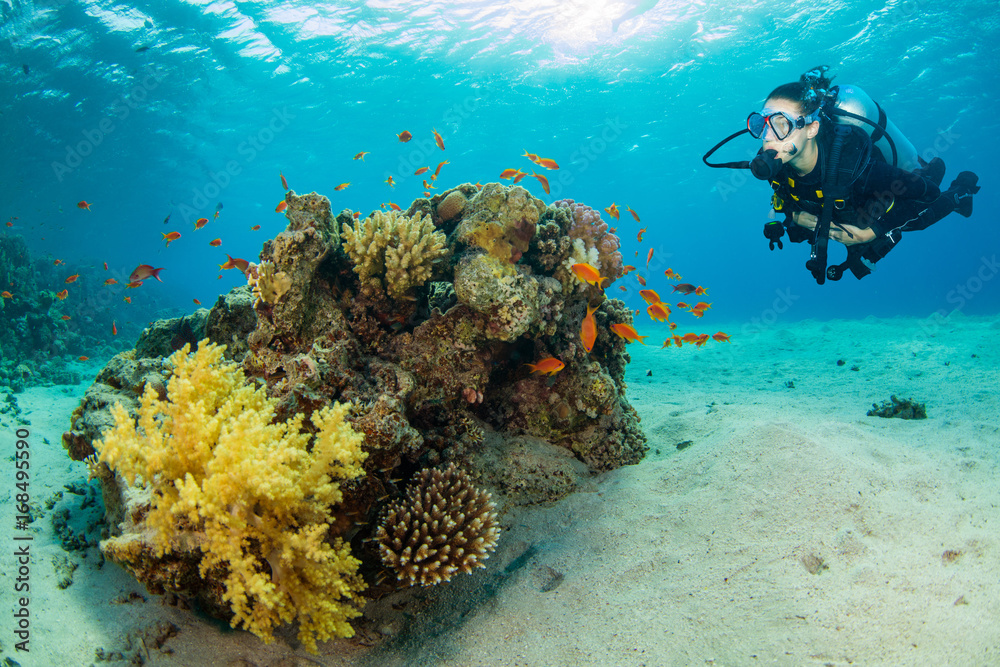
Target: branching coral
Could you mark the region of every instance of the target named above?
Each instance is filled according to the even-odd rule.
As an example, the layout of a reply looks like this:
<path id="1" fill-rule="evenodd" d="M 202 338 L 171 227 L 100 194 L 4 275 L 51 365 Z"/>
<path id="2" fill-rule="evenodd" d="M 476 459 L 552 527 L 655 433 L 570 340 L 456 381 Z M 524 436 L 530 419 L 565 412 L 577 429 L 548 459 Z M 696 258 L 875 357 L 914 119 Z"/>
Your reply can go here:
<path id="1" fill-rule="evenodd" d="M 303 415 L 274 423 L 275 401 L 247 382 L 236 364 L 222 362 L 225 347 L 202 341 L 194 354 L 186 346 L 169 358 L 174 367 L 164 401 L 148 386 L 142 396 L 137 425 L 119 403 L 113 409 L 114 424 L 95 445 L 102 461 L 132 485 L 140 482 L 152 491 L 142 539 L 148 540 L 157 556 L 177 551 L 201 552 L 200 576 L 222 569 L 233 626 L 241 625 L 268 642 L 277 624 L 298 620 L 300 641 L 315 653 L 316 641 L 354 635 L 348 620 L 359 615 L 355 605 L 365 584 L 357 573 L 358 563 L 342 540 L 326 541 L 332 516 L 330 507 L 343 499 L 337 479 L 351 479 L 361 474 L 363 438 L 345 420 L 350 406 L 337 403 L 312 414 L 315 437 L 302 431 Z M 135 532 L 106 541 L 101 547 L 109 554 L 137 552 Z"/>
<path id="2" fill-rule="evenodd" d="M 343 225 L 342 231 L 343 247 L 350 257 L 362 284 L 373 283 L 383 286 L 391 298 L 399 298 L 413 287 L 423 285 L 431 276 L 434 263 L 448 254 L 445 233 L 436 230 L 430 216 L 419 214 L 409 218 L 396 212 L 377 211 L 370 218 Z M 383 277 L 385 284 L 381 285 Z"/>
<path id="3" fill-rule="evenodd" d="M 446 469 L 423 470 L 408 490 L 406 498 L 392 505 L 375 535 L 383 561 L 395 571 L 399 580 L 410 584 L 433 585 L 450 580 L 456 572 L 470 573 L 474 568 L 485 567 L 484 562 L 495 548 L 499 532 L 494 504 L 490 500 L 490 495 L 474 487 L 468 476 L 452 464 Z"/>

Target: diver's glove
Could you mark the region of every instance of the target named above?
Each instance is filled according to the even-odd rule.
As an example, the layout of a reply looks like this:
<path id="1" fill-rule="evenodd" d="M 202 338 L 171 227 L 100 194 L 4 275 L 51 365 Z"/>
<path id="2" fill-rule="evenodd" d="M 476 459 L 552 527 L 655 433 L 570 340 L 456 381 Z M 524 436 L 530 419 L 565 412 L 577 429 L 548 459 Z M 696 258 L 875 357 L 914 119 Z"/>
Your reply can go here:
<path id="1" fill-rule="evenodd" d="M 980 191 L 980 186 L 977 185 L 978 181 L 978 176 L 974 173 L 970 171 L 964 171 L 959 173 L 958 177 L 954 180 L 948 190 L 942 194 L 951 196 L 955 203 L 955 210 L 961 215 L 965 217 L 970 217 L 972 213 L 972 196 Z"/>
<path id="2" fill-rule="evenodd" d="M 780 221 L 770 221 L 764 224 L 763 232 L 765 236 L 769 241 L 769 249 L 773 251 L 776 243 L 779 249 L 783 249 L 783 245 L 781 239 L 785 231 L 784 226 Z"/>

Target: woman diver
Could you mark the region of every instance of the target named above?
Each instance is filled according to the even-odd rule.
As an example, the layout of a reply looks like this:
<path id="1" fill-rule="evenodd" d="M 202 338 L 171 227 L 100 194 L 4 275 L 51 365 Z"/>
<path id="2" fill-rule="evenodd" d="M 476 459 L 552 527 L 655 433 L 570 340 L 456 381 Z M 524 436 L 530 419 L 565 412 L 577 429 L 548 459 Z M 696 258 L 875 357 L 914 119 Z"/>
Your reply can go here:
<path id="1" fill-rule="evenodd" d="M 711 167 L 749 168 L 756 178 L 769 181 L 774 191 L 772 202 L 774 210 L 785 214 L 785 220 L 768 222 L 763 230 L 772 250 L 786 231 L 792 243 L 809 240 L 813 250 L 807 266 L 821 285 L 827 279 L 838 280 L 848 268 L 859 279 L 870 273 L 875 263 L 896 246 L 903 232 L 924 229 L 954 210 L 968 218 L 972 212 L 972 195 L 979 191 L 978 178 L 973 172 L 961 172 L 945 193 L 938 189 L 946 167 L 938 156 L 926 164 L 873 100 L 855 86 L 832 86 L 825 66 L 808 71 L 799 81 L 780 86 L 769 94 L 761 111 L 749 114 L 746 129 L 731 135 L 711 149 L 702 159 Z M 718 148 L 746 131 L 763 142 L 753 161 L 716 164 L 707 161 Z M 826 240 L 833 239 L 848 246 L 848 258 L 843 264 L 826 267 Z"/>

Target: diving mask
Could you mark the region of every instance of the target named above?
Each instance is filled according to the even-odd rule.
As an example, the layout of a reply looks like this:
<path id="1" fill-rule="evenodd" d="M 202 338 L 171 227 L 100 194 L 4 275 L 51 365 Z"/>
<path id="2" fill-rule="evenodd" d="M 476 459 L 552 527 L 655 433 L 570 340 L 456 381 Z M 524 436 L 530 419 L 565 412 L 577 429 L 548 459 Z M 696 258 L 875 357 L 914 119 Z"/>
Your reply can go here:
<path id="1" fill-rule="evenodd" d="M 763 108 L 762 112 L 755 112 L 750 114 L 747 119 L 747 128 L 752 137 L 761 139 L 770 127 L 772 139 L 780 141 L 788 137 L 794 130 L 803 128 L 819 118 L 819 108 L 807 116 L 801 116 L 794 118 L 789 114 L 783 111 L 775 111 Z"/>

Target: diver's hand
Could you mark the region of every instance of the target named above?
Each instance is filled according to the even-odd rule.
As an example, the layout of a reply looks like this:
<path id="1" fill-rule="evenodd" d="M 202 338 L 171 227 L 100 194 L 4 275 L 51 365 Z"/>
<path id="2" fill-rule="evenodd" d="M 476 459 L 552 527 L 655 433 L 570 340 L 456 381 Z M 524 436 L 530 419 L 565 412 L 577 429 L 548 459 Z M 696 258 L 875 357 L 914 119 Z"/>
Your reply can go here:
<path id="1" fill-rule="evenodd" d="M 875 237 L 875 232 L 869 228 L 860 228 L 853 225 L 842 224 L 843 229 L 832 226 L 829 233 L 829 238 L 847 245 L 851 245 L 871 242 Z M 800 211 L 793 214 L 793 221 L 798 225 L 811 230 L 815 229 L 818 222 L 818 217 L 812 214 Z M 849 236 L 847 232 L 851 232 Z"/>

